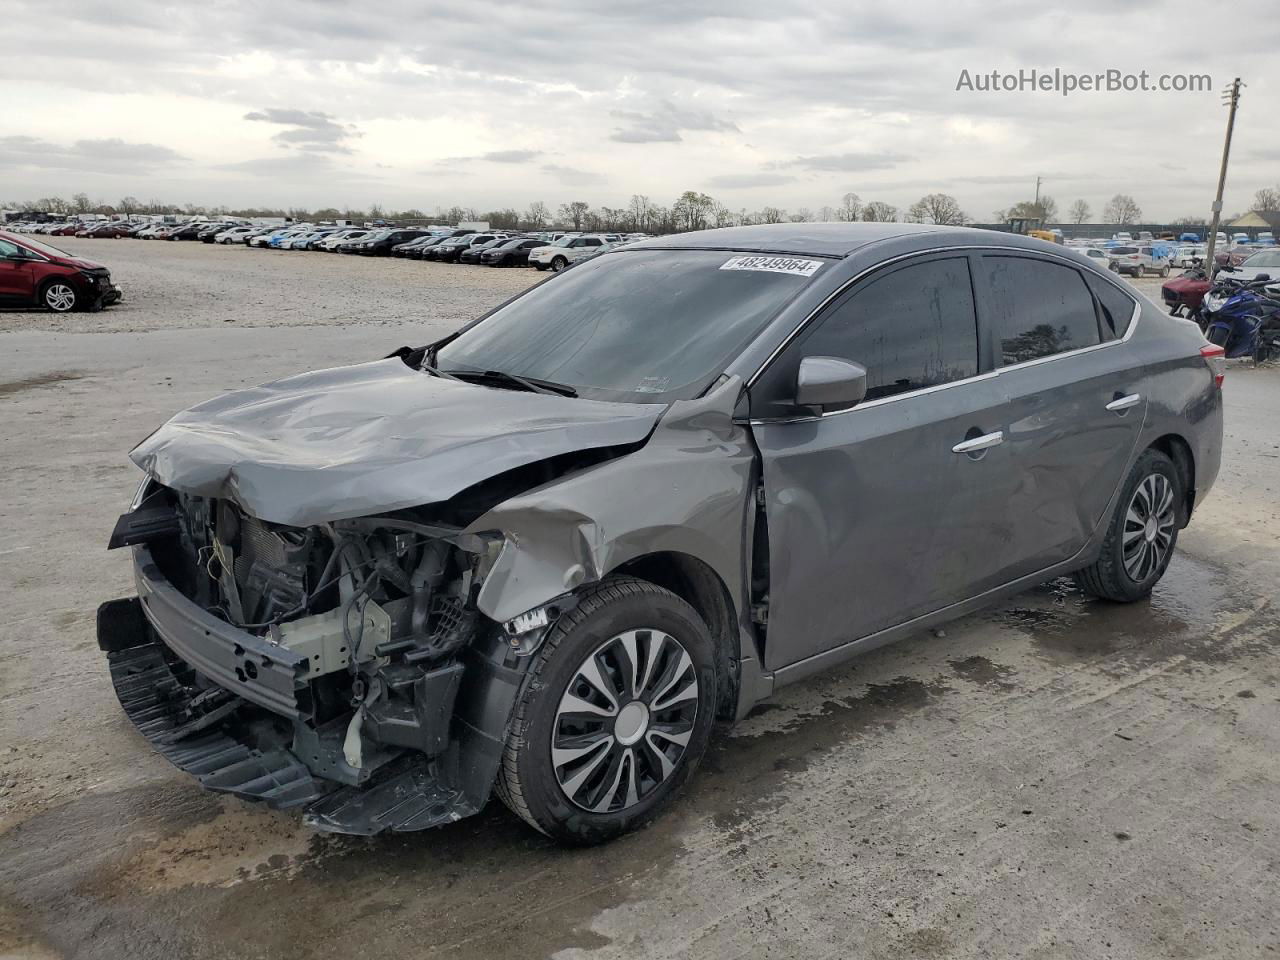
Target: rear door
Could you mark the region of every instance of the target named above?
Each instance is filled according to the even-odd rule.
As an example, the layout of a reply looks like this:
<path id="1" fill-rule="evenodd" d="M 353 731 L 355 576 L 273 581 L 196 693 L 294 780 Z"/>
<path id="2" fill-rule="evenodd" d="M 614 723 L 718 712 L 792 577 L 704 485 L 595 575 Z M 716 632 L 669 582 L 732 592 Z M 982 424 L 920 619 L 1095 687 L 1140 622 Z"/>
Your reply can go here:
<path id="1" fill-rule="evenodd" d="M 1000 445 L 1006 405 L 981 351 L 968 255 L 927 256 L 876 272 L 830 305 L 751 386 L 752 431 L 763 463 L 763 497 L 770 543 L 767 666 L 775 669 L 891 627 L 973 595 L 992 580 L 1005 531 L 1000 519 L 1015 467 L 1007 449 Z M 804 356 L 836 356 L 862 364 L 869 373 L 867 399 L 852 408 L 820 414 L 793 405 L 797 367 Z M 968 453 L 957 445 L 980 440 Z"/>
<path id="2" fill-rule="evenodd" d="M 1118 285 L 1058 260 L 1010 252 L 983 255 L 976 273 L 977 289 L 999 374 L 997 379 L 1008 404 L 1004 448 L 1015 469 L 1001 516 L 1009 536 L 993 545 L 999 565 L 999 580 L 1009 581 L 1074 557 L 1103 519 L 1111 497 L 1119 485 L 1139 435 L 1147 403 L 1138 387 L 1141 369 L 1135 365 L 1125 338 L 1138 303 Z"/>
<path id="3" fill-rule="evenodd" d="M 0 300 L 11 303 L 17 302 L 28 303 L 34 298 L 33 279 L 34 274 L 31 261 L 22 248 L 8 240 L 0 239 Z"/>

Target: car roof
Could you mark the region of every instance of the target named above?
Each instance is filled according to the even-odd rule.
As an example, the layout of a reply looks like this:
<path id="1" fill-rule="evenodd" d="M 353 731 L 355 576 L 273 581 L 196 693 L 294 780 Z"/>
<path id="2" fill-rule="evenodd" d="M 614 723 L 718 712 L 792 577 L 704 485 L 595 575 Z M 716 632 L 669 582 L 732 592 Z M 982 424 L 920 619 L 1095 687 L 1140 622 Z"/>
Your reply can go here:
<path id="1" fill-rule="evenodd" d="M 642 240 L 624 247 L 626 251 L 653 249 L 694 249 L 725 250 L 792 255 L 799 254 L 843 258 L 871 244 L 900 237 L 932 235 L 945 244 L 990 244 L 998 238 L 1001 245 L 1043 249 L 1045 241 L 1006 232 L 928 224 L 874 222 L 870 223 L 785 223 L 711 229 Z"/>

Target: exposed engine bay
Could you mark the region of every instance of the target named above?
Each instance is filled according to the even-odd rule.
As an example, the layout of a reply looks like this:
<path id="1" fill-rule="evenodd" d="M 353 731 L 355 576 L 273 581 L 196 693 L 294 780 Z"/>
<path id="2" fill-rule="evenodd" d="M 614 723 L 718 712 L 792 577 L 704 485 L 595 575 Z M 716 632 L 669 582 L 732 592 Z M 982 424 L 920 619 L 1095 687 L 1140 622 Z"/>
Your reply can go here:
<path id="1" fill-rule="evenodd" d="M 252 781 L 297 780 L 300 771 L 254 770 L 248 782 L 229 785 L 230 792 L 287 806 L 312 801 L 343 785 L 365 788 L 381 774 L 404 768 L 409 783 L 427 784 L 437 814 L 465 815 L 488 799 L 483 760 L 501 747 L 485 742 L 484 723 L 471 724 L 457 702 L 469 669 L 473 680 L 505 670 L 519 677 L 519 658 L 532 651 L 553 621 L 574 599 L 503 626 L 485 617 L 476 608 L 474 596 L 502 546 L 502 537 L 463 533 L 458 526 L 429 522 L 414 511 L 324 523 L 299 529 L 250 517 L 233 502 L 180 493 L 150 481 L 139 494 L 137 506 L 117 523 L 111 546 L 133 546 L 147 622 L 141 628 L 163 642 L 152 644 L 173 677 L 162 685 L 167 719 L 158 744 L 179 748 L 217 728 L 256 755 L 306 767 L 308 782 L 280 796 L 264 795 Z M 167 629 L 168 620 L 140 580 L 150 576 L 229 628 L 229 637 Z M 349 833 L 431 825 L 364 824 L 312 815 L 312 824 Z M 483 711 L 490 706 L 491 681 L 469 709 Z M 481 740 L 479 756 L 459 744 L 468 738 Z M 369 807 L 368 791 L 344 801 Z"/>

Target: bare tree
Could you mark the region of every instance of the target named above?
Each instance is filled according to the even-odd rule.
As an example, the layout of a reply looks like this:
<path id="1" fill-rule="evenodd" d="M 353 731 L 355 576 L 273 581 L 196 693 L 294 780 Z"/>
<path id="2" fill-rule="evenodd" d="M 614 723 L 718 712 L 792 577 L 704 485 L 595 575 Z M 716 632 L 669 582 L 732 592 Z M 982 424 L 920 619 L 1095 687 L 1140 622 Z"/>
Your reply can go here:
<path id="1" fill-rule="evenodd" d="M 120 200 L 118 206 L 121 212 L 127 216 L 131 216 L 135 212 L 140 210 L 142 206 L 141 202 L 136 197 L 130 196 L 126 196 Z"/>
<path id="2" fill-rule="evenodd" d="M 1280 188 L 1262 188 L 1255 193 L 1251 207 L 1251 211 L 1268 213 L 1280 211 Z"/>
<path id="3" fill-rule="evenodd" d="M 1080 224 L 1088 220 L 1091 215 L 1091 209 L 1088 203 L 1083 199 L 1078 199 L 1074 201 L 1069 209 L 1069 216 L 1072 223 Z"/>
<path id="4" fill-rule="evenodd" d="M 581 230 L 586 216 L 589 210 L 589 204 L 583 201 L 574 201 L 560 205 L 559 216 L 566 222 L 572 224 L 573 230 Z"/>
<path id="5" fill-rule="evenodd" d="M 706 194 L 693 191 L 686 191 L 673 203 L 672 210 L 679 229 L 687 231 L 706 229 L 716 201 Z"/>
<path id="6" fill-rule="evenodd" d="M 527 225 L 532 229 L 540 229 L 546 225 L 551 218 L 551 212 L 543 201 L 535 201 L 529 205 L 524 215 Z"/>
<path id="7" fill-rule="evenodd" d="M 840 205 L 836 212 L 836 219 L 845 222 L 853 222 L 859 220 L 862 206 L 860 198 L 856 193 L 850 192 L 843 195 Z"/>
<path id="8" fill-rule="evenodd" d="M 1038 219 L 1045 223 L 1055 222 L 1058 217 L 1058 209 L 1056 201 L 1050 196 L 1045 195 L 1040 198 L 1039 202 L 1033 201 L 1021 201 L 1005 211 L 996 211 L 996 221 L 1004 221 L 1014 217 Z"/>
<path id="9" fill-rule="evenodd" d="M 736 225 L 739 221 L 738 216 L 726 206 L 719 202 L 713 202 L 710 214 L 712 225 L 717 228 L 721 228 Z"/>
<path id="10" fill-rule="evenodd" d="M 644 195 L 632 195 L 627 209 L 630 220 L 635 229 L 643 232 L 649 230 L 652 226 L 654 206 L 649 197 Z"/>
<path id="11" fill-rule="evenodd" d="M 1172 225 L 1187 226 L 1207 226 L 1207 220 L 1201 216 L 1184 216 L 1171 221 Z"/>
<path id="12" fill-rule="evenodd" d="M 933 193 L 923 197 L 908 209 L 908 222 L 943 224 L 948 225 L 962 225 L 970 220 L 955 199 L 949 195 L 941 193 Z"/>
<path id="13" fill-rule="evenodd" d="M 812 211 L 807 208 L 802 207 L 794 214 L 789 217 L 791 222 L 811 222 L 815 219 Z"/>
<path id="14" fill-rule="evenodd" d="M 775 207 L 770 206 L 762 209 L 756 216 L 759 223 L 781 223 L 787 221 L 787 215 L 785 210 Z"/>
<path id="15" fill-rule="evenodd" d="M 1126 225 L 1140 221 L 1142 216 L 1141 208 L 1131 196 L 1123 194 L 1117 194 L 1109 200 L 1104 209 L 1103 216 L 1104 222 L 1120 225 Z"/>
<path id="16" fill-rule="evenodd" d="M 870 201 L 862 209 L 862 219 L 866 222 L 896 222 L 898 212 L 896 206 L 880 201 Z"/>

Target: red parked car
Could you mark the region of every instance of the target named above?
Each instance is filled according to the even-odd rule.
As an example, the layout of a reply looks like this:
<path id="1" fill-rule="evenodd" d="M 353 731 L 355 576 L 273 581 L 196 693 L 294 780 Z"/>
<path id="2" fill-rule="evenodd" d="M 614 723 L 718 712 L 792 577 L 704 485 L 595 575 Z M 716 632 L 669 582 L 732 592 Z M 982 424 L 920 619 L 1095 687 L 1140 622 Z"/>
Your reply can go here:
<path id="1" fill-rule="evenodd" d="M 100 222 L 85 227 L 75 233 L 76 237 L 109 238 L 118 238 L 130 235 L 130 225 L 122 223 L 110 222 Z"/>
<path id="2" fill-rule="evenodd" d="M 33 237 L 0 231 L 0 304 L 11 306 L 42 305 L 55 312 L 64 313 L 76 309 L 96 309 L 121 301 L 123 294 L 121 288 L 112 282 L 108 268 L 97 263 L 76 257 Z"/>

